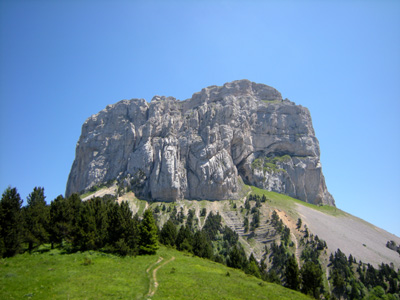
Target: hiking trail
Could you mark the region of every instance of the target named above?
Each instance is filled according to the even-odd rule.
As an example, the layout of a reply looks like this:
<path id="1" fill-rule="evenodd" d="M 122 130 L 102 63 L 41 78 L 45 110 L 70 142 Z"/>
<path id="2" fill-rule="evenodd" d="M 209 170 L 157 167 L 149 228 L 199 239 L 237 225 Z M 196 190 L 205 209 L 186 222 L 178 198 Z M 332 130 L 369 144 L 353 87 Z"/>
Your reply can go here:
<path id="1" fill-rule="evenodd" d="M 158 257 L 160 258 L 156 262 L 152 264 L 147 268 L 146 273 L 148 273 L 149 277 L 149 290 L 147 295 L 148 297 L 152 297 L 155 293 L 159 284 L 158 283 L 157 279 L 156 274 L 158 270 L 159 269 L 175 259 L 175 257 L 173 257 L 170 259 L 161 264 L 160 264 L 163 260 L 165 258 L 161 257 Z M 155 267 L 151 273 L 150 274 L 150 270 L 154 267 Z"/>

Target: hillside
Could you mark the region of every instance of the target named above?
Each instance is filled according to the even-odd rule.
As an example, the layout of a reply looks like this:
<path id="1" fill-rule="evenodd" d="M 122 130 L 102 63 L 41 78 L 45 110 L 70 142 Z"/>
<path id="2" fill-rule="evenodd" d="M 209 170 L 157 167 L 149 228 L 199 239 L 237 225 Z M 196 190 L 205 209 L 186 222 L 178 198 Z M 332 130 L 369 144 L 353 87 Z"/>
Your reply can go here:
<path id="1" fill-rule="evenodd" d="M 64 254 L 57 250 L 46 251 L 41 254 L 37 252 L 31 255 L 26 253 L 12 258 L 2 259 L 0 263 L 0 299 L 7 299 L 177 299 L 310 299 L 302 294 L 272 283 L 268 283 L 239 271 L 214 262 L 189 255 L 162 246 L 156 255 L 132 257 L 120 257 L 93 251 L 73 254 Z"/>
<path id="2" fill-rule="evenodd" d="M 352 254 L 356 259 L 377 266 L 382 263 L 391 264 L 400 269 L 400 254 L 386 247 L 386 243 L 391 240 L 400 245 L 400 238 L 363 220 L 332 206 L 318 206 L 295 199 L 288 196 L 252 187 L 246 187 L 247 195 L 254 194 L 267 197 L 267 203 L 262 203 L 260 210 L 260 226 L 254 231 L 255 235 L 251 237 L 249 232 L 244 233 L 244 219 L 246 215 L 246 210 L 242 210 L 245 204 L 245 197 L 238 200 L 208 201 L 179 200 L 173 203 L 159 202 L 149 202 L 137 199 L 131 191 L 118 198 L 118 202 L 128 201 L 133 212 L 141 214 L 147 208 L 151 206 L 153 210 L 158 206 L 177 207 L 177 211 L 183 210 L 184 215 L 188 214 L 189 209 L 193 209 L 200 222 L 200 228 L 204 223 L 205 217 L 200 216 L 201 210 L 206 208 L 207 214 L 211 212 L 220 214 L 224 223 L 239 234 L 240 240 L 248 255 L 252 252 L 259 261 L 264 253 L 264 246 L 280 239 L 270 222 L 272 212 L 276 211 L 283 222 L 291 231 L 291 239 L 295 243 L 292 252 L 299 255 L 304 248 L 300 245 L 304 233 L 295 227 L 299 217 L 303 223 L 303 231 L 305 224 L 312 235 L 317 235 L 321 239 L 326 241 L 328 249 L 325 259 L 327 264 L 327 256 L 339 249 L 348 256 Z M 117 190 L 116 185 L 109 188 L 103 188 L 88 196 L 84 200 L 94 196 L 102 196 L 106 194 L 115 194 Z M 160 228 L 166 222 L 170 214 L 159 209 L 158 218 Z"/>
<path id="3" fill-rule="evenodd" d="M 244 186 L 245 196 L 238 200 L 209 201 L 181 200 L 173 202 L 148 201 L 137 199 L 134 193 L 115 182 L 83 196 L 84 202 L 75 194 L 67 198 L 60 196 L 49 205 L 45 202 L 42 188 L 34 189 L 36 207 L 43 209 L 36 227 L 45 224 L 41 233 L 50 235 L 44 239 L 31 242 L 25 238 L 33 227 L 18 226 L 32 221 L 33 206 L 21 209 L 21 202 L 16 190 L 9 188 L 2 197 L 1 210 L 7 214 L 2 220 L 2 258 L 0 265 L 0 297 L 7 298 L 33 297 L 38 294 L 40 299 L 75 298 L 123 298 L 127 295 L 135 298 L 152 297 L 182 299 L 191 298 L 208 299 L 215 298 L 215 293 L 223 298 L 234 299 L 261 298 L 266 295 L 276 299 L 280 296 L 292 298 L 291 291 L 281 292 L 258 280 L 250 282 L 245 278 L 258 278 L 269 283 L 278 283 L 314 297 L 361 298 L 383 294 L 394 300 L 400 292 L 400 275 L 398 249 L 398 238 L 332 206 L 316 206 L 279 194 L 248 186 Z M 178 252 L 161 247 L 158 251 L 158 242 L 169 246 L 184 252 Z M 258 287 L 269 286 L 270 290 L 258 294 Z M 50 215 L 49 223 L 45 223 L 46 210 Z M 4 210 L 14 202 L 15 210 Z M 240 269 L 249 275 L 236 276 Z M 12 228 L 17 228 L 15 235 L 10 235 Z M 50 250 L 46 243 L 60 250 Z M 3 222 L 6 220 L 21 220 L 18 222 Z M 227 266 L 238 270 L 231 272 Z M 194 255 L 198 257 L 196 261 L 192 260 Z M 222 274 L 229 278 L 221 279 Z M 243 289 L 245 294 L 236 289 Z"/>

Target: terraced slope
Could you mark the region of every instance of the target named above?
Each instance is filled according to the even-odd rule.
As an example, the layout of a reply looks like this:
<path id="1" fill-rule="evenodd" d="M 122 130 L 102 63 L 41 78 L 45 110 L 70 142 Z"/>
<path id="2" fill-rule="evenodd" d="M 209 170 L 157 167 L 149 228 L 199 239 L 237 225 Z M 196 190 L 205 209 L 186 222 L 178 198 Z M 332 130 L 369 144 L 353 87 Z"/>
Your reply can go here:
<path id="1" fill-rule="evenodd" d="M 204 217 L 200 217 L 201 210 L 205 208 L 207 212 L 219 213 L 222 217 L 224 223 L 239 234 L 242 243 L 247 253 L 253 252 L 256 258 L 260 259 L 264 252 L 264 245 L 275 241 L 279 242 L 279 238 L 270 222 L 271 212 L 276 211 L 285 225 L 291 229 L 291 238 L 294 243 L 292 251 L 298 257 L 302 250 L 300 240 L 303 233 L 296 229 L 296 223 L 299 217 L 303 220 L 303 225 L 307 226 L 311 233 L 326 241 L 328 246 L 327 255 L 339 249 L 347 255 L 352 254 L 356 259 L 376 266 L 382 263 L 393 264 L 396 268 L 400 268 L 400 257 L 398 253 L 386 247 L 386 242 L 392 240 L 400 245 L 400 238 L 373 225 L 334 207 L 328 206 L 317 206 L 294 199 L 288 196 L 251 187 L 252 193 L 266 196 L 268 200 L 260 207 L 260 225 L 255 231 L 253 236 L 244 231 L 244 219 L 247 213 L 244 207 L 245 199 L 217 201 L 204 201 L 182 200 L 172 203 L 154 202 L 150 207 L 176 206 L 178 211 L 182 208 L 186 215 L 189 209 L 193 209 L 200 220 L 200 228 L 204 222 Z M 134 212 L 142 211 L 147 202 L 136 199 L 130 194 L 119 198 L 120 202 L 128 199 Z M 160 227 L 169 218 L 168 212 L 159 212 Z M 252 218 L 251 214 L 247 214 L 250 223 Z M 251 202 L 252 207 L 256 204 Z"/>

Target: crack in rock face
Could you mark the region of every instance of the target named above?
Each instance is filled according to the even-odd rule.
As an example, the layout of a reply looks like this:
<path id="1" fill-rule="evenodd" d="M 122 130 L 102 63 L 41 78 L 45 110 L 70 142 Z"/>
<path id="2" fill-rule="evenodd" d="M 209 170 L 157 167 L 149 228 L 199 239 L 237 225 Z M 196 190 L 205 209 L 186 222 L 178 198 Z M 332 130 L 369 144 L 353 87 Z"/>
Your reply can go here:
<path id="1" fill-rule="evenodd" d="M 327 189 L 321 167 L 319 143 L 315 135 L 308 109 L 283 98 L 277 90 L 269 86 L 240 79 L 220 86 L 209 86 L 183 102 L 172 97 L 156 96 L 149 103 L 142 99 L 123 100 L 106 108 L 85 121 L 76 149 L 76 154 L 67 183 L 66 195 L 88 191 L 92 188 L 116 180 L 134 191 L 138 198 L 165 201 L 173 201 L 178 199 L 217 200 L 241 198 L 244 184 L 249 184 L 268 190 L 282 193 L 309 203 L 334 205 L 334 200 Z"/>

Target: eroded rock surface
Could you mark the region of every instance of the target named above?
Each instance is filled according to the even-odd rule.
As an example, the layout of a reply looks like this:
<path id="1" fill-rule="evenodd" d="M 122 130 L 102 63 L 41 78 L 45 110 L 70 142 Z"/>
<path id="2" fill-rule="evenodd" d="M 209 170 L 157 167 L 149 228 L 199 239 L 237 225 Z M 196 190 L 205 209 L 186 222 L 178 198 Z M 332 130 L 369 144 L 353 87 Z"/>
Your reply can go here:
<path id="1" fill-rule="evenodd" d="M 210 86 L 195 94 L 190 99 L 179 101 L 172 97 L 155 96 L 149 104 L 143 99 L 124 100 L 112 105 L 87 119 L 82 128 L 82 133 L 76 148 L 76 156 L 68 180 L 66 194 L 85 191 L 96 185 L 100 185 L 115 179 L 123 180 L 134 190 L 137 196 L 147 199 L 170 201 L 178 199 L 199 199 L 218 200 L 239 198 L 244 183 L 286 194 L 310 203 L 334 205 L 334 200 L 327 190 L 321 168 L 319 144 L 314 132 L 309 110 L 283 98 L 277 90 L 267 85 L 254 83 L 247 80 L 241 80 L 224 84 L 223 86 Z"/>

